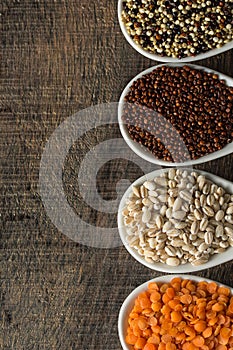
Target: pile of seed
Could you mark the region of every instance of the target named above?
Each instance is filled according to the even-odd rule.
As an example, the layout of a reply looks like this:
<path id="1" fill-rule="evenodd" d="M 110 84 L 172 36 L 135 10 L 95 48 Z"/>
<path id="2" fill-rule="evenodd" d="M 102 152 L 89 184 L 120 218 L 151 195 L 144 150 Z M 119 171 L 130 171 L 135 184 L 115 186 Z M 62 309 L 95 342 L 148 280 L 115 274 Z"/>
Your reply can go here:
<path id="1" fill-rule="evenodd" d="M 196 159 L 221 149 L 233 140 L 233 87 L 228 87 L 224 81 L 219 79 L 217 74 L 210 73 L 192 68 L 186 65 L 181 67 L 168 66 L 164 65 L 157 68 L 150 73 L 145 75 L 133 82 L 125 98 L 125 102 L 123 106 L 122 120 L 126 125 L 129 134 L 132 139 L 145 147 L 154 155 L 158 158 L 167 161 L 182 161 L 190 159 Z"/>
<path id="2" fill-rule="evenodd" d="M 226 193 L 224 189 L 211 181 L 204 176 L 194 172 L 190 172 L 183 170 L 170 169 L 159 177 L 155 177 L 153 181 L 145 181 L 141 186 L 133 187 L 132 192 L 127 200 L 126 205 L 122 212 L 126 233 L 126 242 L 150 263 L 160 262 L 165 263 L 171 266 L 177 266 L 188 262 L 195 266 L 197 266 L 207 262 L 213 254 L 224 252 L 228 247 L 233 246 L 233 195 Z"/>
<path id="3" fill-rule="evenodd" d="M 164 56 L 180 58 L 197 55 L 215 48 L 219 48 L 233 39 L 233 5 L 231 0 L 220 1 L 216 0 L 207 1 L 205 0 L 172 0 L 168 1 L 164 0 L 157 1 L 153 0 L 124 0 L 123 4 L 122 19 L 129 34 L 135 43 L 145 50 L 149 52 Z"/>

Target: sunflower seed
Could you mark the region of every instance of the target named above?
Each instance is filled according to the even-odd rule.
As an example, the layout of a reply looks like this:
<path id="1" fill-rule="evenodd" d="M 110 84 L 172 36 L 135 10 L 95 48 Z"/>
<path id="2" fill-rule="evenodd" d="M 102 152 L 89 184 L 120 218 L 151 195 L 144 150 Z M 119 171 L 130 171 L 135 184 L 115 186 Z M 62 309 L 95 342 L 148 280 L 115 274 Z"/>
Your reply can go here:
<path id="1" fill-rule="evenodd" d="M 212 194 L 216 193 L 216 192 L 218 188 L 219 187 L 215 184 L 212 184 L 211 186 L 210 193 Z"/>
<path id="2" fill-rule="evenodd" d="M 228 208 L 226 211 L 226 214 L 229 215 L 233 214 L 233 206 L 231 206 L 229 207 Z"/>
<path id="3" fill-rule="evenodd" d="M 186 252 L 190 251 L 191 248 L 192 250 L 192 245 L 187 244 L 183 244 L 182 246 L 182 250 Z"/>
<path id="4" fill-rule="evenodd" d="M 178 247 L 177 249 L 176 247 L 177 257 L 180 259 L 183 257 L 184 253 L 182 249 Z"/>
<path id="5" fill-rule="evenodd" d="M 163 233 L 160 233 L 160 234 L 156 236 L 156 240 L 158 243 L 165 242 L 167 239 L 167 235 Z"/>
<path id="6" fill-rule="evenodd" d="M 165 204 L 161 206 L 163 207 L 160 208 L 160 214 L 164 217 L 166 213 L 167 207 Z"/>
<path id="7" fill-rule="evenodd" d="M 229 222 L 224 222 L 224 226 L 227 227 L 231 228 L 232 230 L 233 228 L 233 224 L 227 223 Z"/>
<path id="8" fill-rule="evenodd" d="M 161 229 L 164 223 L 163 217 L 161 215 L 157 215 L 155 221 L 156 224 L 159 229 Z"/>
<path id="9" fill-rule="evenodd" d="M 181 210 L 178 211 L 174 211 L 172 214 L 173 218 L 180 220 L 183 220 L 185 218 L 186 214 L 187 213 Z"/>
<path id="10" fill-rule="evenodd" d="M 229 228 L 230 227 L 225 227 L 224 230 L 227 235 L 233 239 L 233 229 Z"/>
<path id="11" fill-rule="evenodd" d="M 202 219 L 200 223 L 200 229 L 201 231 L 205 231 L 205 230 L 207 227 L 209 222 L 208 221 L 206 218 L 202 218 Z"/>
<path id="12" fill-rule="evenodd" d="M 180 264 L 180 260 L 178 258 L 170 257 L 166 259 L 166 264 L 170 266 L 174 266 L 174 267 L 179 265 Z"/>
<path id="13" fill-rule="evenodd" d="M 224 215 L 224 211 L 222 210 L 218 210 L 216 214 L 215 215 L 215 220 L 217 221 L 221 221 L 223 219 Z"/>
<path id="14" fill-rule="evenodd" d="M 153 196 L 149 196 L 148 199 L 153 203 L 157 205 L 160 205 L 160 203 L 158 199 L 159 198 L 157 198 Z"/>
<path id="15" fill-rule="evenodd" d="M 233 224 L 233 215 L 227 215 L 226 214 L 225 219 L 228 223 Z"/>
<path id="16" fill-rule="evenodd" d="M 189 206 L 189 210 L 190 214 L 193 214 L 195 209 L 196 209 L 194 204 L 190 204 Z M 192 202 L 191 201 L 191 203 L 192 203 Z"/>
<path id="17" fill-rule="evenodd" d="M 204 183 L 206 184 L 204 185 L 202 190 L 203 194 L 207 195 L 208 194 L 210 193 L 211 186 L 209 182 L 206 182 L 208 183 Z"/>
<path id="18" fill-rule="evenodd" d="M 193 190 L 193 185 L 190 183 L 189 182 L 186 186 L 187 189 L 189 190 Z"/>
<path id="19" fill-rule="evenodd" d="M 150 248 L 154 249 L 156 247 L 157 243 L 155 239 L 154 238 L 150 238 L 146 241 L 149 243 Z"/>
<path id="20" fill-rule="evenodd" d="M 223 196 L 222 195 L 219 199 L 219 203 L 221 207 L 225 204 L 227 208 L 227 204 L 226 204 Z"/>
<path id="21" fill-rule="evenodd" d="M 133 217 L 128 217 L 130 216 L 126 217 L 124 221 L 126 225 L 131 225 L 133 223 L 134 219 Z"/>
<path id="22" fill-rule="evenodd" d="M 196 180 L 198 176 L 199 176 L 197 172 L 193 171 L 192 173 L 191 171 L 191 176 L 193 176 Z"/>
<path id="23" fill-rule="evenodd" d="M 153 190 L 149 190 L 148 192 L 148 196 L 150 197 L 154 197 L 157 198 L 158 196 L 158 191 Z"/>
<path id="24" fill-rule="evenodd" d="M 190 234 L 189 238 L 191 242 L 192 241 L 195 241 L 197 239 L 197 235 L 195 234 Z"/>
<path id="25" fill-rule="evenodd" d="M 135 248 L 137 251 L 139 255 L 143 256 L 144 254 L 144 249 L 143 248 L 135 247 Z"/>
<path id="26" fill-rule="evenodd" d="M 186 189 L 187 185 L 187 181 L 183 179 L 177 184 L 177 187 L 180 189 Z"/>
<path id="27" fill-rule="evenodd" d="M 221 238 L 222 240 L 223 241 L 227 241 L 228 239 L 228 235 L 224 234 L 224 236 L 223 234 Z"/>
<path id="28" fill-rule="evenodd" d="M 156 254 L 151 250 L 149 250 L 145 249 L 144 252 L 145 256 L 150 258 L 154 256 Z"/>
<path id="29" fill-rule="evenodd" d="M 175 223 L 175 228 L 179 230 L 186 228 L 188 225 L 186 222 L 182 222 L 178 221 L 180 222 Z"/>
<path id="30" fill-rule="evenodd" d="M 203 240 L 205 235 L 206 234 L 202 231 L 200 231 L 197 233 L 197 237 Z"/>
<path id="31" fill-rule="evenodd" d="M 205 232 L 204 239 L 206 244 L 209 245 L 212 243 L 213 239 L 213 233 L 211 232 L 207 232 L 209 231 Z"/>
<path id="32" fill-rule="evenodd" d="M 199 209 L 201 206 L 200 200 L 196 198 L 194 202 L 196 208 Z"/>
<path id="33" fill-rule="evenodd" d="M 215 202 L 212 206 L 213 209 L 216 213 L 219 209 L 220 211 L 220 206 L 219 202 Z"/>
<path id="34" fill-rule="evenodd" d="M 209 224 L 208 225 L 206 229 L 207 232 L 211 232 L 214 233 L 215 231 L 215 227 L 213 225 Z"/>
<path id="35" fill-rule="evenodd" d="M 191 221 L 191 222 L 196 220 L 196 218 L 194 214 L 189 214 L 187 217 L 187 219 Z"/>
<path id="36" fill-rule="evenodd" d="M 163 250 L 165 246 L 165 242 L 158 242 L 158 243 L 155 248 L 157 252 L 158 255 L 162 250 Z"/>
<path id="37" fill-rule="evenodd" d="M 190 175 L 189 174 L 187 178 L 188 182 L 189 183 L 193 185 L 197 182 L 196 181 L 194 177 L 195 176 Z"/>
<path id="38" fill-rule="evenodd" d="M 140 190 L 138 187 L 133 186 L 132 189 L 133 193 L 139 198 L 141 197 Z"/>
<path id="39" fill-rule="evenodd" d="M 224 229 L 222 225 L 218 225 L 215 230 L 215 235 L 217 238 L 221 237 L 224 233 Z"/>
<path id="40" fill-rule="evenodd" d="M 147 233 L 148 237 L 152 238 L 156 237 L 156 231 L 152 230 L 153 231 L 150 231 Z"/>
<path id="41" fill-rule="evenodd" d="M 197 182 L 199 186 L 199 189 L 202 190 L 206 182 L 206 179 L 204 175 L 199 175 L 197 178 Z"/>
<path id="42" fill-rule="evenodd" d="M 194 221 L 191 226 L 191 229 L 190 230 L 192 234 L 196 235 L 198 233 L 200 226 L 198 221 Z"/>
<path id="43" fill-rule="evenodd" d="M 206 206 L 207 202 L 207 197 L 203 194 L 201 194 L 200 199 L 200 203 L 201 207 L 202 207 Z"/>
<path id="44" fill-rule="evenodd" d="M 223 195 L 225 203 L 229 203 L 231 198 L 231 195 L 228 193 L 226 193 Z"/>
<path id="45" fill-rule="evenodd" d="M 174 205 L 175 199 L 174 198 L 169 196 L 168 199 L 168 205 L 169 207 L 173 207 Z"/>
<path id="46" fill-rule="evenodd" d="M 144 223 L 148 223 L 150 221 L 151 215 L 151 211 L 147 209 L 145 210 L 144 211 L 142 217 L 142 222 Z M 146 208 L 145 206 L 144 208 Z"/>
<path id="47" fill-rule="evenodd" d="M 171 188 L 173 189 L 169 189 L 168 192 L 169 196 L 172 197 L 177 197 L 179 193 L 179 192 L 178 188 Z"/>
<path id="48" fill-rule="evenodd" d="M 178 237 L 180 233 L 180 231 L 176 229 L 171 229 L 166 232 L 166 233 L 168 237 Z"/>
<path id="49" fill-rule="evenodd" d="M 221 241 L 219 244 L 221 248 L 228 248 L 229 246 L 229 245 L 228 241 Z"/>
<path id="50" fill-rule="evenodd" d="M 219 196 L 223 196 L 225 194 L 225 190 L 221 187 L 218 187 L 216 191 L 216 192 Z"/>
<path id="51" fill-rule="evenodd" d="M 215 214 L 214 210 L 209 206 L 204 206 L 203 209 L 202 209 L 205 214 L 210 217 L 213 217 Z"/>
<path id="52" fill-rule="evenodd" d="M 180 198 L 181 198 L 186 201 L 189 202 L 191 202 L 192 198 L 192 193 L 190 193 L 190 192 L 186 190 L 182 190 L 181 192 L 180 190 Z"/>
<path id="53" fill-rule="evenodd" d="M 203 239 L 199 238 L 195 241 L 191 243 L 196 247 L 201 246 L 199 245 L 203 243 Z"/>
<path id="54" fill-rule="evenodd" d="M 138 242 L 139 244 L 139 240 L 138 237 L 132 236 L 128 236 L 127 235 L 126 240 L 131 246 L 132 244 L 135 245 L 134 243 Z"/>
<path id="55" fill-rule="evenodd" d="M 166 194 L 162 194 L 158 196 L 159 201 L 163 203 L 166 203 L 168 199 L 168 195 Z"/>
<path id="56" fill-rule="evenodd" d="M 143 185 L 141 186 L 140 187 L 140 195 L 143 199 L 144 198 L 148 196 L 148 191 Z"/>
<path id="57" fill-rule="evenodd" d="M 144 187 L 151 191 L 155 190 L 156 186 L 155 182 L 153 181 L 145 181 L 143 185 L 144 185 Z"/>
<path id="58" fill-rule="evenodd" d="M 145 257 L 145 261 L 152 264 L 154 263 L 154 259 L 153 261 L 152 257 L 147 256 L 144 252 Z"/>
<path id="59" fill-rule="evenodd" d="M 221 204 L 221 209 L 225 212 L 227 210 L 228 206 L 227 202 L 226 204 L 225 202 L 222 206 Z"/>
<path id="60" fill-rule="evenodd" d="M 176 239 L 171 241 L 171 245 L 175 247 L 182 247 L 183 243 L 184 244 L 183 240 L 179 239 Z"/>
<path id="61" fill-rule="evenodd" d="M 130 215 L 129 214 L 129 209 L 128 211 L 127 207 L 123 209 L 122 214 L 124 216 Z"/>
<path id="62" fill-rule="evenodd" d="M 162 177 L 156 177 L 154 180 L 154 182 L 158 185 L 165 187 L 168 185 L 168 180 L 166 178 Z"/>
<path id="63" fill-rule="evenodd" d="M 182 204 L 182 202 L 181 198 L 177 197 L 174 202 L 173 206 L 173 210 L 176 211 L 177 211 L 181 208 Z"/>
<path id="64" fill-rule="evenodd" d="M 213 226 L 213 227 L 216 226 L 217 226 L 221 223 L 219 222 L 212 218 L 212 219 L 209 220 L 209 224 Z"/>
<path id="65" fill-rule="evenodd" d="M 153 263 L 155 262 L 159 262 L 160 259 L 159 258 L 157 255 L 155 255 L 152 257 Z M 152 315 L 150 316 L 153 316 L 153 312 Z"/>
<path id="66" fill-rule="evenodd" d="M 176 171 L 173 167 L 172 169 L 169 169 L 168 174 L 168 178 L 171 180 L 173 180 L 176 175 Z"/>
<path id="67" fill-rule="evenodd" d="M 200 209 L 195 209 L 194 211 L 194 215 L 197 220 L 201 220 L 203 216 L 203 215 Z"/>
<path id="68" fill-rule="evenodd" d="M 214 250 L 215 255 L 217 252 L 218 254 L 221 253 L 225 252 L 226 250 L 227 249 L 221 247 Z"/>
<path id="69" fill-rule="evenodd" d="M 163 226 L 162 231 L 162 232 L 166 232 L 172 228 L 172 223 L 170 221 L 166 221 Z"/>
<path id="70" fill-rule="evenodd" d="M 164 248 L 166 253 L 170 256 L 175 257 L 177 252 L 175 248 L 171 246 L 167 246 Z"/>
<path id="71" fill-rule="evenodd" d="M 189 204 L 186 202 L 184 202 L 181 207 L 181 210 L 185 211 L 186 213 L 189 212 L 189 208 L 190 208 Z"/>
<path id="72" fill-rule="evenodd" d="M 149 198 L 148 196 L 147 198 L 143 198 L 142 203 L 144 205 L 148 207 L 152 206 L 153 204 L 153 203 Z"/>
<path id="73" fill-rule="evenodd" d="M 176 188 L 177 184 L 176 181 L 172 180 L 169 180 L 168 183 L 169 188 L 172 189 Z"/>
<path id="74" fill-rule="evenodd" d="M 214 204 L 215 200 L 214 196 L 211 194 L 210 194 L 206 197 L 206 201 L 207 205 L 212 206 Z"/>
<path id="75" fill-rule="evenodd" d="M 194 266 L 199 266 L 208 262 L 208 258 L 206 257 L 201 257 L 199 258 L 198 258 L 192 261 L 191 264 Z"/>
<path id="76" fill-rule="evenodd" d="M 165 215 L 167 219 L 170 219 L 171 218 L 173 213 L 172 208 L 168 208 L 166 211 Z"/>
<path id="77" fill-rule="evenodd" d="M 154 229 L 158 227 L 157 226 L 154 222 L 152 223 L 148 222 L 150 223 L 143 224 L 147 226 L 146 227 L 150 229 Z"/>
<path id="78" fill-rule="evenodd" d="M 190 248 L 190 250 L 192 246 L 190 245 L 189 244 L 189 240 L 187 234 L 183 233 L 182 236 L 182 238 L 185 244 L 188 245 L 189 245 Z"/>

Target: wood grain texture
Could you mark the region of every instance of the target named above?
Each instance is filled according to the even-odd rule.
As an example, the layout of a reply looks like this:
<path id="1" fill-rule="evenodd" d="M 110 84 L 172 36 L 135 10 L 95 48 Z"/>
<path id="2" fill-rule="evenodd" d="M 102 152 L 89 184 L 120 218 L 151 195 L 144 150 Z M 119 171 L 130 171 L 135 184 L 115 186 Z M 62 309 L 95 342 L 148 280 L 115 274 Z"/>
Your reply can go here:
<path id="1" fill-rule="evenodd" d="M 41 156 L 47 140 L 60 124 L 76 112 L 93 105 L 118 101 L 121 91 L 129 80 L 140 71 L 157 63 L 141 56 L 128 45 L 120 31 L 117 18 L 117 0 L 102 0 L 97 2 L 66 0 L 3 0 L 0 5 L 1 23 L 2 72 L 1 77 L 0 153 L 1 165 L 0 182 L 1 186 L 0 215 L 1 288 L 0 295 L 0 349 L 11 350 L 95 350 L 121 350 L 117 332 L 117 319 L 121 303 L 133 288 L 149 279 L 161 275 L 140 265 L 131 258 L 124 248 L 106 249 L 91 248 L 74 242 L 57 230 L 46 214 L 38 190 L 39 169 Z M 65 164 L 64 175 L 64 184 L 69 202 L 77 212 L 82 210 L 82 203 L 77 204 L 78 199 L 75 190 L 77 179 L 76 168 L 85 154 L 92 146 L 110 137 L 120 138 L 118 127 L 114 124 L 111 129 L 93 130 L 72 148 Z M 135 179 L 141 174 L 137 166 L 122 161 L 104 166 L 100 175 L 100 191 L 103 197 L 111 199 L 115 194 L 108 185 L 109 179 L 114 182 L 117 171 L 131 180 Z M 221 159 L 200 165 L 196 168 L 209 171 L 233 181 L 233 157 L 230 155 Z M 197 63 L 233 76 L 233 51 Z M 218 267 L 203 271 L 198 274 L 233 286 L 233 262 Z M 116 216 L 104 217 L 96 213 L 95 221 L 114 228 Z"/>

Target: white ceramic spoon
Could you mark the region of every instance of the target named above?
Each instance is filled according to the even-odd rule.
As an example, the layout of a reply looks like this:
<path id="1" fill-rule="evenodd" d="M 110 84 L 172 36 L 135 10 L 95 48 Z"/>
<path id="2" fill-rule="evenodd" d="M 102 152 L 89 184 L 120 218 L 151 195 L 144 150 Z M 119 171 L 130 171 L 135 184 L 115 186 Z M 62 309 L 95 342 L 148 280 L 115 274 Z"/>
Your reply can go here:
<path id="1" fill-rule="evenodd" d="M 151 72 L 157 68 L 163 66 L 169 66 L 176 67 L 185 65 L 181 63 L 171 64 L 163 64 L 156 66 L 150 68 L 140 73 L 129 82 L 122 93 L 119 101 L 118 114 L 118 120 L 121 133 L 128 146 L 139 156 L 144 159 L 151 163 L 158 164 L 164 166 L 187 166 L 207 162 L 227 155 L 233 152 L 233 142 L 227 145 L 222 149 L 220 150 L 194 160 L 188 160 L 182 163 L 165 161 L 157 158 L 144 147 L 137 143 L 133 141 L 128 132 L 126 125 L 122 121 L 122 112 L 124 103 L 124 99 L 128 92 L 133 82 L 145 75 Z M 230 77 L 218 72 L 205 67 L 194 65 L 188 64 L 188 66 L 198 70 L 203 70 L 207 72 L 217 74 L 220 80 L 225 80 L 227 86 L 233 86 L 233 78 Z M 186 150 L 188 157 L 189 155 L 185 145 L 184 144 L 184 150 Z"/>
<path id="2" fill-rule="evenodd" d="M 127 332 L 128 321 L 129 314 L 132 309 L 134 305 L 135 300 L 140 293 L 148 289 L 147 288 L 147 287 L 150 282 L 164 283 L 168 283 L 175 277 L 180 277 L 183 279 L 189 279 L 198 282 L 202 281 L 213 282 L 213 280 L 208 279 L 197 276 L 191 275 L 166 275 L 164 276 L 158 277 L 144 283 L 133 290 L 125 300 L 122 305 L 119 313 L 118 322 L 118 332 L 120 341 L 123 349 L 126 350 L 132 350 L 133 347 L 127 344 L 125 340 L 125 339 Z M 231 294 L 233 294 L 233 288 L 230 287 L 222 284 L 218 282 L 215 282 L 219 284 L 217 285 L 229 287 L 231 291 Z"/>
<path id="3" fill-rule="evenodd" d="M 132 191 L 132 187 L 142 184 L 147 180 L 152 180 L 156 177 L 160 176 L 160 174 L 169 171 L 169 169 L 159 169 L 143 176 L 138 179 L 132 184 L 129 187 L 124 194 L 121 200 L 118 211 L 118 228 L 121 239 L 124 245 L 127 250 L 137 261 L 151 269 L 164 272 L 171 273 L 183 273 L 194 272 L 205 269 L 210 268 L 229 261 L 233 259 L 233 247 L 229 247 L 225 252 L 212 255 L 207 263 L 198 266 L 194 266 L 188 263 L 174 267 L 162 263 L 158 263 L 154 262 L 153 264 L 146 261 L 136 250 L 129 246 L 126 240 L 126 229 L 124 223 L 122 212 L 123 208 L 125 207 L 126 201 Z M 229 181 L 215 175 L 207 172 L 194 169 L 194 171 L 200 174 L 204 175 L 213 182 L 225 189 L 227 193 L 233 194 L 233 183 Z M 188 169 L 192 171 L 192 169 Z"/>
<path id="4" fill-rule="evenodd" d="M 163 57 L 145 50 L 140 46 L 136 44 L 127 31 L 125 26 L 122 20 L 122 12 L 123 8 L 122 4 L 123 0 L 119 0 L 118 3 L 118 19 L 121 30 L 125 38 L 132 47 L 138 52 L 144 56 L 152 60 L 154 60 L 162 62 L 192 62 L 198 60 L 204 59 L 220 54 L 233 48 L 233 41 L 231 41 L 227 43 L 220 48 L 216 48 L 208 51 L 204 53 L 199 54 L 195 56 L 190 56 L 180 59 L 172 57 L 165 56 Z"/>

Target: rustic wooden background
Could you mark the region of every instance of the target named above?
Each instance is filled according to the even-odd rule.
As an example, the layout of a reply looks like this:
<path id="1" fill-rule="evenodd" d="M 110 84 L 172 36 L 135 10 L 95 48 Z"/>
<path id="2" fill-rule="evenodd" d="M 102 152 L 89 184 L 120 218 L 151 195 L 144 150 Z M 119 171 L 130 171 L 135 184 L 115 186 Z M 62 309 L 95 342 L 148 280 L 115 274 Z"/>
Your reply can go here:
<path id="1" fill-rule="evenodd" d="M 56 229 L 46 214 L 38 190 L 39 164 L 46 142 L 57 127 L 72 114 L 92 105 L 118 101 L 121 91 L 129 80 L 140 71 L 157 63 L 141 56 L 128 45 L 120 31 L 117 18 L 117 0 L 88 1 L 84 0 L 2 0 L 0 6 L 1 32 L 1 74 L 0 157 L 1 161 L 0 184 L 1 193 L 0 212 L 1 237 L 0 242 L 1 259 L 0 292 L 0 348 L 6 350 L 59 350 L 83 349 L 92 350 L 121 350 L 117 330 L 118 313 L 122 302 L 132 289 L 148 279 L 161 275 L 135 262 L 123 247 L 108 249 L 91 248 L 72 241 Z M 88 151 L 93 141 L 97 143 L 109 137 L 120 137 L 118 127 L 114 126 L 110 129 L 92 130 L 71 153 L 63 173 L 70 175 L 78 163 L 83 150 Z M 233 180 L 233 155 L 196 167 Z M 233 50 L 198 63 L 233 76 Z M 212 278 L 233 286 L 233 262 L 200 272 L 200 276 Z M 109 182 L 115 178 L 117 168 L 113 161 L 102 172 L 100 191 L 105 198 L 113 196 Z M 64 182 L 69 182 L 70 187 L 64 183 L 70 203 L 78 210 L 76 194 L 68 189 L 78 180 L 73 176 L 64 176 Z M 127 177 L 132 180 L 138 177 L 139 169 L 123 162 Z M 103 225 L 106 218 L 96 217 Z M 116 216 L 109 219 L 114 227 Z"/>

